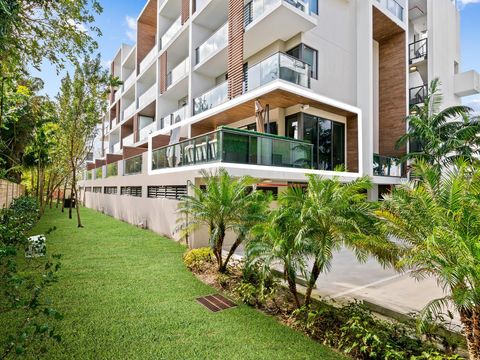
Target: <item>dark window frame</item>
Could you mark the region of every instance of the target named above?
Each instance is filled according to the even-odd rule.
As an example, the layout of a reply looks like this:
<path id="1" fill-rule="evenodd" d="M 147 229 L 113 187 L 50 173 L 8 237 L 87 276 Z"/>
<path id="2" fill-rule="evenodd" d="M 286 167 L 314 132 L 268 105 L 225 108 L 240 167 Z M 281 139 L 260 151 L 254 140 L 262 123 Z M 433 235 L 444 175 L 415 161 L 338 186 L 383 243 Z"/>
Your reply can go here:
<path id="1" fill-rule="evenodd" d="M 318 50 L 309 46 L 304 43 L 300 43 L 287 51 L 285 52 L 289 55 L 296 58 L 301 61 L 305 62 L 306 63 L 304 59 L 304 54 L 305 48 L 307 48 L 313 51 L 314 55 L 314 64 L 313 66 L 309 64 L 311 68 L 310 71 L 310 77 L 314 79 L 318 80 Z M 291 52 L 298 49 L 298 57 L 293 55 Z"/>

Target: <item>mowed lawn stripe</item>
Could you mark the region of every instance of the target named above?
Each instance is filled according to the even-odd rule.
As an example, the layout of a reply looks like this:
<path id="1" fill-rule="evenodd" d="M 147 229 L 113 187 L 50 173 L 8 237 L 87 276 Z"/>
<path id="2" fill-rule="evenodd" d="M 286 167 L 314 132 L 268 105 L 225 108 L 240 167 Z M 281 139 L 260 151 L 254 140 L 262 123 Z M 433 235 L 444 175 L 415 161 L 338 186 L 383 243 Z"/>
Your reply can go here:
<path id="1" fill-rule="evenodd" d="M 59 273 L 59 281 L 47 290 L 47 295 L 52 299 L 55 308 L 64 313 L 65 317 L 57 326 L 63 341 L 58 344 L 51 344 L 47 358 L 52 359 L 289 359 L 339 359 L 343 357 L 254 309 L 243 305 L 213 314 L 195 300 L 199 297 L 214 294 L 215 290 L 201 282 L 183 266 L 182 258 L 185 248 L 173 241 L 88 209 L 81 210 L 85 228 L 77 229 L 75 220 L 69 220 L 66 213 L 54 209 L 48 210 L 33 232 L 42 234 L 55 225 L 57 229 L 48 236 L 47 247 L 50 254 L 62 254 L 62 267 Z"/>

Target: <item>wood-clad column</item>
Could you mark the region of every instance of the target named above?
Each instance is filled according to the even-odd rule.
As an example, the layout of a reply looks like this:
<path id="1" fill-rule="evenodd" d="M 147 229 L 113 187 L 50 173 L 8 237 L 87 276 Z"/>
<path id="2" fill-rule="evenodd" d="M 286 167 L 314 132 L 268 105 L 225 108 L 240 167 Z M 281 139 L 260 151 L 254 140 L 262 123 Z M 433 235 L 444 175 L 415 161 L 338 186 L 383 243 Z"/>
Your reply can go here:
<path id="1" fill-rule="evenodd" d="M 347 166 L 347 171 L 351 172 L 355 172 L 359 171 L 358 161 L 359 157 L 358 142 L 358 120 L 357 116 L 347 117 L 346 134 L 347 132 L 347 161 L 346 168 Z"/>
<path id="2" fill-rule="evenodd" d="M 133 125 L 134 141 L 135 143 L 139 141 L 139 115 L 137 114 L 135 114 L 133 120 Z"/>
<path id="3" fill-rule="evenodd" d="M 244 42 L 244 29 L 243 24 L 244 14 L 243 10 L 244 6 L 244 0 L 229 0 L 228 21 L 228 57 L 227 61 L 228 81 L 228 97 L 231 99 L 242 94 L 243 86 L 243 64 Z"/>
<path id="4" fill-rule="evenodd" d="M 187 21 L 189 17 L 190 7 L 190 0 L 180 0 L 182 1 L 181 10 L 181 21 L 182 25 Z M 194 2 L 196 1 L 194 0 L 193 0 Z"/>
<path id="5" fill-rule="evenodd" d="M 160 75 L 160 93 L 162 94 L 166 91 L 167 87 L 167 52 L 165 51 L 160 57 L 160 72 L 159 77 Z"/>

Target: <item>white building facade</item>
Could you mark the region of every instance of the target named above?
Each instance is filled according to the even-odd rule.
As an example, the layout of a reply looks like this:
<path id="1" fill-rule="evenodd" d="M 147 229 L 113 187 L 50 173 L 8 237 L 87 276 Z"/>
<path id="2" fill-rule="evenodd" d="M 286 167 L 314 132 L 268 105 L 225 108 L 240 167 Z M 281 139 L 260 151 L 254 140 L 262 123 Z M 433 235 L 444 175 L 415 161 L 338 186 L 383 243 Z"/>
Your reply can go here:
<path id="1" fill-rule="evenodd" d="M 405 118 L 411 105 L 422 102 L 430 80 L 440 78 L 446 106 L 460 103 L 462 97 L 480 92 L 479 75 L 473 71 L 460 73 L 459 14 L 453 0 L 148 0 L 138 19 L 137 42 L 135 46 L 122 45 L 112 62 L 111 71 L 123 81 L 123 85 L 112 92 L 102 127 L 103 154 L 90 163 L 81 187 L 82 199 L 86 205 L 131 223 L 143 226 L 176 239 L 176 209 L 179 198 L 187 193 L 189 183 L 201 183 L 200 170 L 226 168 L 233 176 L 250 175 L 258 179 L 258 187 L 275 193 L 293 184 L 306 183 L 306 174 L 317 174 L 327 177 L 338 176 L 345 182 L 368 174 L 376 185 L 369 196 L 374 200 L 391 187 L 405 180 L 406 172 L 398 159 L 409 149 L 399 149 L 394 144 L 406 130 Z M 206 235 L 199 232 L 191 240 L 193 246 L 206 245 Z"/>

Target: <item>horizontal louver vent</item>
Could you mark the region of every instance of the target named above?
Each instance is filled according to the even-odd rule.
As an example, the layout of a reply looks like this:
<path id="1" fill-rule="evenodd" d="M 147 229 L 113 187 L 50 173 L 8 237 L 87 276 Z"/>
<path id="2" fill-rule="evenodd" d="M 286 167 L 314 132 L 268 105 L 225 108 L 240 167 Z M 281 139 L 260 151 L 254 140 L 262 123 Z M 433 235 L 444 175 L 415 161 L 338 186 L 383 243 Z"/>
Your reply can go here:
<path id="1" fill-rule="evenodd" d="M 93 187 L 93 192 L 96 193 L 101 193 L 102 191 L 102 187 Z"/>
<path id="2" fill-rule="evenodd" d="M 176 186 L 172 186 L 166 185 L 168 186 L 148 186 L 148 198 L 160 198 L 179 199 L 182 197 L 187 195 L 187 186 L 183 185 Z"/>
<path id="3" fill-rule="evenodd" d="M 127 195 L 137 197 L 142 197 L 142 187 L 140 186 L 123 186 L 125 187 L 121 187 L 121 195 Z"/>
<path id="4" fill-rule="evenodd" d="M 104 189 L 104 194 L 117 194 L 118 190 L 119 189 L 115 186 L 105 186 Z"/>

